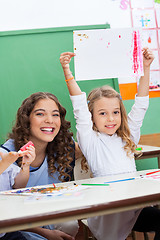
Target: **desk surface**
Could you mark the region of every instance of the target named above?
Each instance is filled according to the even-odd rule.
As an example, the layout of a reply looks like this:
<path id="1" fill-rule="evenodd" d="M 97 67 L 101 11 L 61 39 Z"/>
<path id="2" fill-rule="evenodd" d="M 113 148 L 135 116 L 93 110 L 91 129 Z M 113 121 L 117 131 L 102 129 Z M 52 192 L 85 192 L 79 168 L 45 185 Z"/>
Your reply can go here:
<path id="1" fill-rule="evenodd" d="M 69 220 L 78 219 L 117 212 L 140 208 L 148 205 L 160 203 L 160 181 L 144 179 L 145 178 L 137 178 L 134 180 L 112 183 L 108 186 L 93 186 L 80 191 L 81 193 L 80 197 L 73 199 L 68 198 L 67 200 L 62 198 L 59 200 L 54 199 L 49 201 L 41 201 L 25 202 L 26 196 L 0 195 L 0 232 L 4 232 L 23 229 L 55 223 L 61 222 Z M 147 171 L 140 171 L 135 173 L 123 174 L 106 177 L 81 180 L 76 181 L 76 184 L 87 183 L 101 183 L 108 181 L 133 177 L 137 177 L 146 173 Z M 64 185 L 71 185 L 75 182 L 67 182 L 69 183 L 64 183 Z M 63 185 L 63 184 L 56 184 L 58 185 Z"/>
<path id="2" fill-rule="evenodd" d="M 158 160 L 158 168 L 160 168 L 160 147 L 155 146 L 141 145 L 136 146 L 138 147 L 142 147 L 142 154 L 139 158 L 139 156 L 135 156 L 136 161 L 137 160 L 149 158 L 154 158 L 155 156 Z"/>
<path id="3" fill-rule="evenodd" d="M 153 153 L 159 153 L 160 155 L 160 147 L 155 146 L 143 145 L 139 145 L 136 147 L 140 148 L 138 147 L 142 147 L 142 150 L 143 154 L 148 154 L 150 151 L 153 155 Z"/>

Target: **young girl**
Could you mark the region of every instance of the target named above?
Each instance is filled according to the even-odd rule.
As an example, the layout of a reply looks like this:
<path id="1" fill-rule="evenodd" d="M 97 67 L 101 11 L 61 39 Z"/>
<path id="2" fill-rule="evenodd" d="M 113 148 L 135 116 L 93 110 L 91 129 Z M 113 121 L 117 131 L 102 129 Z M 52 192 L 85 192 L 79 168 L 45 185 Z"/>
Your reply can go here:
<path id="1" fill-rule="evenodd" d="M 27 187 L 56 183 L 64 181 L 68 181 L 72 179 L 73 172 L 73 168 L 75 164 L 75 144 L 70 131 L 70 123 L 65 119 L 66 111 L 59 102 L 57 98 L 52 93 L 37 92 L 25 99 L 19 109 L 18 109 L 16 122 L 13 127 L 12 131 L 9 135 L 10 139 L 0 147 L 0 151 L 16 151 L 29 141 L 32 141 L 35 147 L 36 154 L 35 158 L 30 167 L 30 175 Z M 23 234 L 28 239 L 44 239 L 54 237 L 55 231 L 54 232 L 55 226 L 51 225 L 42 228 L 36 228 L 34 232 L 39 233 L 39 235 L 33 233 L 23 232 Z M 77 221 L 72 221 L 67 224 L 67 233 L 63 238 L 69 240 L 73 238 L 69 235 L 75 236 L 78 230 L 78 225 Z M 62 232 L 55 233 L 60 235 L 54 239 L 61 240 Z M 21 159 L 18 159 L 17 165 L 21 166 Z M 63 227 L 60 228 L 63 232 Z"/>
<path id="2" fill-rule="evenodd" d="M 14 152 L 4 153 L 0 152 L 0 191 L 9 190 L 13 188 L 27 187 L 26 186 L 29 176 L 29 165 L 32 161 L 35 155 L 35 151 L 34 147 L 27 147 L 29 148 L 25 151 L 18 153 L 19 152 Z M 20 240 L 24 240 L 26 239 L 21 233 L 17 231 L 18 232 L 6 233 L 0 234 L 0 239 L 10 239 L 15 240 L 19 239 Z M 13 164 L 19 157 L 23 157 L 23 170 L 19 167 Z"/>
<path id="3" fill-rule="evenodd" d="M 149 83 L 150 65 L 154 58 L 153 54 L 148 48 L 144 48 L 143 51 L 144 76 L 140 78 L 138 93 L 135 99 L 135 103 L 127 119 L 127 116 L 120 94 L 107 85 L 93 90 L 89 95 L 86 101 L 86 94 L 82 92 L 73 77 L 69 67 L 70 60 L 75 54 L 70 52 L 60 54 L 60 60 L 64 73 L 68 89 L 71 96 L 76 122 L 78 144 L 87 160 L 94 177 L 97 177 L 136 171 L 134 156 L 135 150 L 140 138 L 140 129 L 148 106 L 149 100 L 148 94 L 149 88 Z M 153 208 L 146 208 L 143 210 L 136 210 L 114 214 L 91 218 L 88 221 L 89 227 L 97 239 L 98 240 L 125 240 L 133 227 L 137 219 L 143 219 L 143 221 L 139 221 L 139 224 L 135 225 L 134 229 L 138 231 L 151 231 L 151 230 L 156 231 L 156 235 L 155 239 L 160 239 L 159 233 L 158 232 L 160 228 L 160 211 Z M 156 219 L 152 215 L 155 209 L 156 213 Z M 156 225 L 152 223 L 156 221 Z M 148 225 L 151 228 L 147 228 Z"/>

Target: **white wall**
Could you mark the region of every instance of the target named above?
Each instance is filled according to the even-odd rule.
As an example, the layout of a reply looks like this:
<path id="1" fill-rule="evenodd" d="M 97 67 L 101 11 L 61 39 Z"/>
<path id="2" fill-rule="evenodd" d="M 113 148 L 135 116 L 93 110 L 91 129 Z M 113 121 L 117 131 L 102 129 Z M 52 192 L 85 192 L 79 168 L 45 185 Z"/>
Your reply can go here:
<path id="1" fill-rule="evenodd" d="M 47 28 L 69 26 L 88 25 L 92 25 L 110 23 L 112 27 L 131 27 L 130 18 L 130 11 L 128 5 L 128 0 L 0 0 L 0 31 L 20 30 L 27 29 Z"/>
<path id="2" fill-rule="evenodd" d="M 138 20 L 138 26 L 135 24 L 136 27 L 140 27 L 140 20 L 141 12 L 137 11 L 136 7 L 138 6 L 142 8 L 148 8 L 146 15 L 150 17 L 149 27 L 144 27 L 147 32 L 147 39 L 151 34 L 150 27 L 153 33 L 153 31 L 158 33 L 157 36 L 160 35 L 160 4 L 154 2 L 154 0 L 0 0 L 0 31 L 9 31 L 16 30 L 33 29 L 48 28 L 69 26 L 90 25 L 104 24 L 109 23 L 111 26 L 111 28 L 119 28 L 132 27 L 131 20 L 131 9 L 128 2 L 130 2 L 132 7 L 135 7 L 134 11 L 133 21 Z M 155 62 L 157 66 L 153 65 L 156 71 L 151 72 L 151 80 L 154 84 L 160 84 L 160 38 L 153 36 L 152 42 L 157 42 L 158 46 L 151 46 L 152 44 L 144 41 L 144 46 L 148 46 L 156 51 L 156 57 Z M 148 9 L 154 5 L 154 3 L 157 9 L 157 18 L 158 26 L 157 30 L 153 24 L 155 19 L 150 12 L 154 12 L 152 8 L 152 10 Z M 119 78 L 119 83 L 133 82 L 137 81 L 133 78 L 131 79 Z M 137 17 L 138 12 L 140 15 Z"/>

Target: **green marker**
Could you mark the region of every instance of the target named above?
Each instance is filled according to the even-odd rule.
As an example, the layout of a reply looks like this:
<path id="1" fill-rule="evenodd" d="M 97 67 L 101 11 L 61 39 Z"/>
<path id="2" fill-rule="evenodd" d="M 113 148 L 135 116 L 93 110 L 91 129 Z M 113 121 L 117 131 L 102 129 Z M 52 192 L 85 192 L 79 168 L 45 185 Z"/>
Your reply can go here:
<path id="1" fill-rule="evenodd" d="M 136 148 L 137 151 L 141 151 L 142 149 L 142 147 L 140 147 Z"/>
<path id="2" fill-rule="evenodd" d="M 85 184 L 86 183 L 80 185 L 91 186 L 109 186 L 109 184 L 93 184 L 95 183 L 91 184 L 87 183 Z"/>

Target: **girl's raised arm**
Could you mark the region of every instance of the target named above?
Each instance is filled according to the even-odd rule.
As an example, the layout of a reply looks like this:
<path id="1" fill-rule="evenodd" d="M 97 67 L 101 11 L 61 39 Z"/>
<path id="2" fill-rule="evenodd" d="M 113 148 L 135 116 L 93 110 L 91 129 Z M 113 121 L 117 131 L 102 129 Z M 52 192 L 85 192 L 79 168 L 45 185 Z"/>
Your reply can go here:
<path id="1" fill-rule="evenodd" d="M 144 76 L 141 76 L 139 85 L 138 89 L 138 93 L 137 96 L 141 97 L 145 96 L 148 96 L 149 94 L 149 89 L 150 73 L 150 66 L 153 60 L 154 60 L 154 56 L 152 51 L 149 48 L 145 47 L 147 48 L 143 48 L 143 62 L 144 72 Z"/>
<path id="2" fill-rule="evenodd" d="M 65 78 L 65 80 L 67 84 L 68 89 L 71 96 L 77 95 L 81 95 L 82 94 L 81 90 L 78 85 L 73 76 L 71 70 L 70 72 L 70 68 L 69 64 L 71 60 L 71 58 L 75 56 L 75 54 L 71 52 L 65 52 L 61 54 L 60 58 L 60 62 L 62 66 Z"/>

